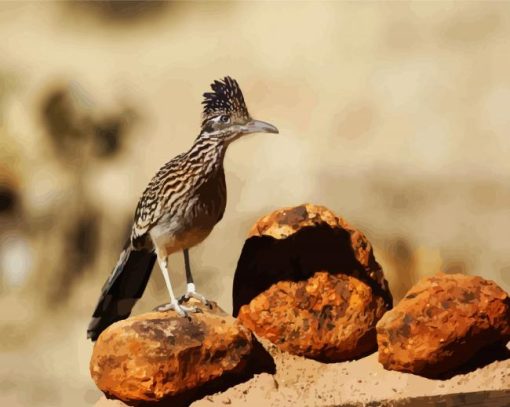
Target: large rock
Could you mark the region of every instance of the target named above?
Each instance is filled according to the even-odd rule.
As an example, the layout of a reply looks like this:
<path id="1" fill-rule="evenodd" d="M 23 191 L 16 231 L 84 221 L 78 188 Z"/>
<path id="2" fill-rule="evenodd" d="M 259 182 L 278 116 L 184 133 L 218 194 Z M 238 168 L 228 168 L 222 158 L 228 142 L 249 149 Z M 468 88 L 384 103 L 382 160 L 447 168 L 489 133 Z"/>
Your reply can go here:
<path id="1" fill-rule="evenodd" d="M 279 281 L 305 281 L 318 271 L 326 271 L 332 274 L 350 275 L 370 286 L 374 294 L 383 298 L 388 309 L 392 307 L 392 297 L 380 266 L 375 259 L 371 245 L 363 233 L 349 225 L 346 221 L 323 206 L 308 204 L 295 207 L 279 209 L 258 220 L 251 230 L 243 248 L 234 277 L 233 292 L 233 315 L 237 315 L 241 307 Z"/>
<path id="2" fill-rule="evenodd" d="M 191 299 L 190 304 L 202 307 L 203 313 L 195 313 L 189 319 L 180 317 L 174 311 L 162 312 L 152 312 L 136 316 L 113 324 L 100 335 L 95 345 L 90 365 L 90 372 L 98 387 L 107 394 L 128 402 L 139 401 L 154 401 L 177 395 L 200 386 L 219 377 L 228 372 L 241 372 L 252 349 L 252 336 L 250 331 L 244 327 L 214 304 L 212 311 Z"/>
<path id="3" fill-rule="evenodd" d="M 385 368 L 433 377 L 441 375 L 460 367 L 482 349 L 493 344 L 505 344 L 510 338 L 510 297 L 494 283 L 483 278 L 456 274 L 448 275 L 440 273 L 434 276 L 424 279 L 412 288 L 395 308 L 384 315 L 377 325 L 377 339 L 379 347 L 379 360 Z"/>
<path id="4" fill-rule="evenodd" d="M 323 361 L 338 361 L 355 358 L 372 351 L 376 349 L 376 340 L 375 325 L 386 310 L 383 298 L 374 295 L 370 287 L 357 279 L 346 275 L 332 275 L 326 272 L 318 272 L 306 281 L 294 282 L 285 281 L 277 283 L 253 299 L 249 304 L 241 307 L 238 318 L 244 325 L 252 330 L 258 335 L 271 341 L 281 349 L 290 353 Z"/>

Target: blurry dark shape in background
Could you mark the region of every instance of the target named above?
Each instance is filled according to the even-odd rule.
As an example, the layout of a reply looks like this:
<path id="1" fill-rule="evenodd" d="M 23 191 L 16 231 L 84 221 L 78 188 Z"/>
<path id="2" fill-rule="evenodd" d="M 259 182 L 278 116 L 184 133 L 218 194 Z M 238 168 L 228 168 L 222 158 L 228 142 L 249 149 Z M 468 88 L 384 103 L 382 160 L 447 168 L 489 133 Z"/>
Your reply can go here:
<path id="1" fill-rule="evenodd" d="M 14 189 L 7 185 L 3 185 L 0 181 L 0 213 L 11 213 L 15 210 L 18 205 L 19 199 L 18 193 Z"/>
<path id="2" fill-rule="evenodd" d="M 113 22 L 131 24 L 139 20 L 143 20 L 160 16 L 169 6 L 174 6 L 180 2 L 166 1 L 157 1 L 135 0 L 131 1 L 119 0 L 103 0 L 101 1 L 84 2 L 82 1 L 70 1 L 65 4 L 71 6 L 77 11 L 84 11 L 92 13 L 101 19 Z"/>
<path id="3" fill-rule="evenodd" d="M 42 110 L 44 122 L 46 126 L 48 134 L 57 152 L 57 156 L 62 159 L 67 158 L 69 154 L 78 149 L 72 145 L 83 139 L 83 125 L 76 116 L 76 112 L 73 106 L 66 88 L 58 87 L 46 95 L 42 105 Z"/>
<path id="4" fill-rule="evenodd" d="M 419 277 L 416 271 L 416 264 L 413 248 L 409 241 L 402 237 L 396 237 L 394 238 L 389 238 L 385 244 L 384 248 L 396 277 L 392 282 L 391 289 L 395 298 L 402 298 L 409 288 L 416 283 Z"/>
<path id="5" fill-rule="evenodd" d="M 121 136 L 124 131 L 124 127 L 126 123 L 122 118 L 112 116 L 105 118 L 101 121 L 95 124 L 94 129 L 95 146 L 98 156 L 103 157 L 107 157 L 114 154 L 122 148 L 122 141 Z"/>
<path id="6" fill-rule="evenodd" d="M 441 271 L 442 271 L 447 274 L 467 274 L 467 267 L 464 261 L 460 260 L 446 260 L 444 265 L 443 266 Z"/>
<path id="7" fill-rule="evenodd" d="M 14 170 L 0 164 L 0 292 L 23 283 L 25 278 L 30 272 L 28 265 L 31 263 L 31 259 L 27 258 L 29 255 L 27 235 L 27 223 L 24 219 L 25 215 L 22 204 L 21 176 Z"/>
<path id="8" fill-rule="evenodd" d="M 93 156 L 103 158 L 112 156 L 122 150 L 125 135 L 135 116 L 132 109 L 124 108 L 117 112 L 98 115 L 93 109 L 93 105 L 84 93 L 78 86 L 72 84 L 56 85 L 43 96 L 41 109 L 43 122 L 54 147 L 58 158 L 65 161 L 74 160 L 89 153 Z"/>
<path id="9" fill-rule="evenodd" d="M 73 219 L 72 223 L 66 225 L 67 229 L 64 234 L 64 244 L 62 260 L 59 262 L 58 269 L 52 275 L 53 281 L 49 285 L 49 289 L 47 299 L 49 306 L 67 301 L 72 293 L 72 286 L 89 266 L 93 265 L 96 259 L 99 246 L 99 222 L 98 213 L 87 207 L 81 217 Z"/>
<path id="10" fill-rule="evenodd" d="M 71 180 L 63 191 L 69 198 L 61 208 L 60 203 L 52 210 L 59 221 L 53 225 L 52 234 L 61 234 L 61 246 L 52 254 L 60 259 L 55 263 L 46 297 L 49 305 L 65 302 L 70 297 L 74 284 L 84 271 L 93 266 L 97 257 L 101 232 L 101 212 L 95 203 L 95 197 L 91 196 L 88 186 L 91 172 L 97 160 L 112 160 L 124 150 L 125 142 L 131 128 L 137 117 L 132 108 L 119 107 L 112 112 L 104 108 L 100 109 L 78 83 L 72 82 L 66 83 L 62 82 L 52 86 L 43 94 L 40 106 L 41 120 L 56 157 Z"/>

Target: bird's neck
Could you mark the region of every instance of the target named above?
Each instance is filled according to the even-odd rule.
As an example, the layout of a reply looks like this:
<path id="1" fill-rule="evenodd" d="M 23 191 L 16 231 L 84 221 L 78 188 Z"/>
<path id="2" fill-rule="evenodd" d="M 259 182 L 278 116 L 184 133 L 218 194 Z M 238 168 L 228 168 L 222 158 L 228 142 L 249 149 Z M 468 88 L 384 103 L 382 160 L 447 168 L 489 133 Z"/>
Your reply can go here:
<path id="1" fill-rule="evenodd" d="M 223 161 L 228 144 L 226 141 L 221 138 L 209 137 L 198 137 L 193 145 L 187 154 L 188 160 L 193 164 L 199 165 L 204 173 L 213 173 L 223 168 Z"/>

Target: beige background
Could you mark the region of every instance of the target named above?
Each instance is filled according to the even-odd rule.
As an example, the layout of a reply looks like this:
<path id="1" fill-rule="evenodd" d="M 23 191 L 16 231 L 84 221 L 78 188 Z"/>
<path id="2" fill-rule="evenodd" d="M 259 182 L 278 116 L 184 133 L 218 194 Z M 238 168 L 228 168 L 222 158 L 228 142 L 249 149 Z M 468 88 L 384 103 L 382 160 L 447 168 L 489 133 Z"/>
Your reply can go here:
<path id="1" fill-rule="evenodd" d="M 81 4 L 65 3 L 0 3 L 0 185 L 19 195 L 18 207 L 0 214 L 0 404 L 11 406 L 77 406 L 93 404 L 99 396 L 87 373 L 91 344 L 85 340 L 86 326 L 101 287 L 117 258 L 138 198 L 151 176 L 165 161 L 188 148 L 199 130 L 202 94 L 213 80 L 228 74 L 239 80 L 252 116 L 279 126 L 280 135 L 253 135 L 231 145 L 225 161 L 229 197 L 225 217 L 204 243 L 190 252 L 199 290 L 230 310 L 232 275 L 248 228 L 260 216 L 277 207 L 310 202 L 326 205 L 366 233 L 398 299 L 421 275 L 442 271 L 478 274 L 494 280 L 510 291 L 510 216 L 510 111 L 510 4 L 506 2 L 362 3 L 157 3 L 124 5 L 112 3 Z M 54 149 L 43 109 L 61 91 L 66 106 L 56 122 L 71 121 L 76 127 L 67 150 Z M 121 150 L 109 157 L 97 157 L 88 124 L 110 118 L 121 122 Z M 159 272 L 154 275 L 137 313 L 167 300 Z M 87 233 L 91 256 L 73 233 L 78 219 Z M 177 255 L 171 262 L 177 284 L 182 291 L 183 260 Z"/>

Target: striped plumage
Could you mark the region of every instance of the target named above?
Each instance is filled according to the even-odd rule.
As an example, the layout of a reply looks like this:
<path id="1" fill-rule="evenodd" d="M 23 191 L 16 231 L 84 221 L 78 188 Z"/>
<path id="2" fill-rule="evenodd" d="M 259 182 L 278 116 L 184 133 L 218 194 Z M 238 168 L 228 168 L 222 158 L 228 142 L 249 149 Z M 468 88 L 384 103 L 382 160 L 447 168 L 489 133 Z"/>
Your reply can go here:
<path id="1" fill-rule="evenodd" d="M 152 242 L 147 233 L 157 222 L 164 221 L 166 217 L 177 224 L 183 229 L 188 229 L 203 212 L 198 206 L 202 206 L 209 216 L 218 221 L 222 218 L 226 203 L 226 189 L 223 165 L 223 159 L 227 145 L 222 139 L 198 139 L 189 151 L 176 157 L 164 165 L 151 180 L 138 203 L 135 213 L 134 223 L 131 236 L 131 242 L 135 248 L 151 247 Z M 202 199 L 192 199 L 198 196 Z"/>
<path id="2" fill-rule="evenodd" d="M 226 205 L 226 188 L 223 161 L 227 147 L 233 141 L 243 135 L 256 132 L 278 133 L 277 129 L 268 123 L 252 120 L 246 107 L 242 93 L 236 81 L 228 77 L 221 81 L 215 81 L 211 86 L 213 92 L 204 94 L 204 108 L 201 132 L 188 152 L 179 155 L 165 164 L 150 181 L 139 201 L 135 213 L 131 236 L 122 253 L 117 264 L 103 288 L 102 293 L 88 328 L 88 337 L 94 340 L 110 324 L 128 316 L 137 299 L 142 295 L 156 258 L 164 275 L 171 301 L 165 309 L 173 309 L 183 316 L 195 309 L 182 306 L 175 298 L 167 271 L 167 259 L 173 252 L 184 251 L 188 292 L 181 299 L 193 297 L 206 302 L 205 298 L 196 292 L 189 264 L 188 249 L 203 241 L 223 216 Z"/>

